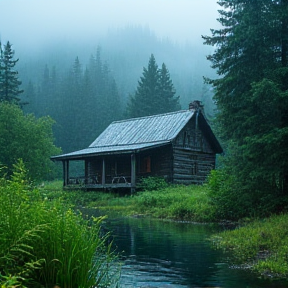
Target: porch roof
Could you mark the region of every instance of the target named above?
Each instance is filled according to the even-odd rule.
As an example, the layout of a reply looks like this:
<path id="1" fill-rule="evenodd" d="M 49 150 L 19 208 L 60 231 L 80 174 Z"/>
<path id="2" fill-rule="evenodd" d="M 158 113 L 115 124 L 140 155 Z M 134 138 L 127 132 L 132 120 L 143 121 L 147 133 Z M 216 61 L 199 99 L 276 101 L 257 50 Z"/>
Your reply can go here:
<path id="1" fill-rule="evenodd" d="M 129 153 L 142 151 L 146 149 L 154 148 L 167 145 L 172 142 L 168 141 L 155 141 L 155 142 L 124 145 L 98 146 L 100 147 L 88 147 L 88 148 L 73 152 L 56 156 L 51 157 L 52 160 L 63 160 L 67 159 L 74 160 L 81 159 L 89 157 L 104 155 L 121 154 L 125 154 Z"/>

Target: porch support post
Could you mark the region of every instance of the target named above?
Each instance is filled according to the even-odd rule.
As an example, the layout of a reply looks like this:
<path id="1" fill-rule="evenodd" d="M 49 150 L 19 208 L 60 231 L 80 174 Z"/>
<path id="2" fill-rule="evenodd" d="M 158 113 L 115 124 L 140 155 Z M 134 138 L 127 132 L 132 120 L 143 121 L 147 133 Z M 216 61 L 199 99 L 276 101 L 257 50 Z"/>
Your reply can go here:
<path id="1" fill-rule="evenodd" d="M 84 183 L 87 184 L 88 184 L 88 160 L 87 159 L 83 160 L 85 161 L 85 179 Z"/>
<path id="2" fill-rule="evenodd" d="M 62 161 L 63 165 L 63 186 L 66 187 L 64 186 L 68 185 L 69 173 L 69 160 L 64 160 Z"/>
<path id="3" fill-rule="evenodd" d="M 135 192 L 136 188 L 136 156 L 134 152 L 132 155 L 131 153 L 131 194 L 133 194 Z"/>
<path id="4" fill-rule="evenodd" d="M 102 184 L 104 187 L 105 183 L 105 176 L 106 178 L 105 173 L 105 158 L 103 158 L 102 163 Z"/>

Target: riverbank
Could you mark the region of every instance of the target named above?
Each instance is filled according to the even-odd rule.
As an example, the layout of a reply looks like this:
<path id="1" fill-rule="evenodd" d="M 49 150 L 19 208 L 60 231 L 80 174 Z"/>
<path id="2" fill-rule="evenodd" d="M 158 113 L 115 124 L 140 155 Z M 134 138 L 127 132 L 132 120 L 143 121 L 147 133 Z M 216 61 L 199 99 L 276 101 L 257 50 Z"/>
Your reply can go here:
<path id="1" fill-rule="evenodd" d="M 249 269 L 263 276 L 275 279 L 280 278 L 288 279 L 288 217 L 287 213 L 282 215 L 277 215 L 264 219 L 258 220 L 254 220 L 242 227 L 239 227 L 233 230 L 225 231 L 213 236 L 211 240 L 213 244 L 217 249 L 221 249 L 231 254 L 232 251 L 234 267 L 238 268 Z"/>
<path id="2" fill-rule="evenodd" d="M 168 186 L 156 191 L 149 191 L 147 190 L 136 193 L 133 196 L 110 192 L 92 191 L 87 192 L 83 191 L 72 191 L 62 192 L 62 182 L 51 182 L 43 189 L 43 193 L 47 192 L 47 197 L 54 198 L 63 197 L 79 206 L 84 206 L 90 208 L 96 208 L 104 211 L 117 212 L 124 216 L 149 216 L 155 218 L 176 220 L 180 221 L 205 222 L 213 222 L 214 209 L 208 194 L 208 186 L 204 185 L 182 186 Z"/>
<path id="3" fill-rule="evenodd" d="M 43 188 L 42 193 L 50 198 L 56 198 L 61 197 L 68 200 L 77 205 L 95 208 L 113 213 L 116 212 L 126 216 L 149 216 L 155 218 L 195 222 L 219 222 L 220 219 L 214 219 L 214 207 L 209 196 L 208 185 L 198 186 L 168 186 L 156 191 L 145 191 L 139 192 L 132 196 L 128 195 L 125 196 L 110 192 L 91 192 L 75 191 L 63 192 L 61 182 L 54 182 Z M 258 220 L 246 219 L 240 223 L 236 229 L 229 229 L 212 237 L 211 241 L 216 249 L 221 249 L 230 253 L 234 257 L 230 259 L 233 267 L 249 269 L 262 276 L 273 278 L 288 278 L 288 215 L 278 215 L 266 219 Z"/>

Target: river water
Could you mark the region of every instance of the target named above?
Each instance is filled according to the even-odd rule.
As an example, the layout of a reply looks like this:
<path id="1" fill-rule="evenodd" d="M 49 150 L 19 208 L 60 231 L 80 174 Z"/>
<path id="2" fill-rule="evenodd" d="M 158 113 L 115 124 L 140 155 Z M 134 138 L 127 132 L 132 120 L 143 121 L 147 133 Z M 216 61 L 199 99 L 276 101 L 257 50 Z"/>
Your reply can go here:
<path id="1" fill-rule="evenodd" d="M 121 287 L 127 288 L 134 287 L 139 287 L 146 288 L 150 287 L 191 288 L 207 287 L 236 288 L 281 288 L 288 287 L 288 282 L 277 282 L 258 278 L 248 271 L 230 267 L 228 255 L 224 255 L 221 251 L 213 249 L 208 239 L 213 234 L 223 229 L 218 226 L 163 221 L 144 218 L 135 218 L 109 217 L 103 224 L 105 230 L 110 231 L 116 251 L 122 256 L 120 258 L 123 264 L 121 275 Z"/>

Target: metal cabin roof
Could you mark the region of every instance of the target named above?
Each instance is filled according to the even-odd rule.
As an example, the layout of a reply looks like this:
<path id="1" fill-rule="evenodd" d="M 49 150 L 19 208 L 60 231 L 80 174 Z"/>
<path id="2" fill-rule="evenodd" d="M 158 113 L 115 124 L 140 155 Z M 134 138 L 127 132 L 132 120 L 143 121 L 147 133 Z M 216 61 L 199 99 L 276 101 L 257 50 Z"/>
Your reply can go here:
<path id="1" fill-rule="evenodd" d="M 194 110 L 185 110 L 181 111 L 144 117 L 112 122 L 89 147 L 109 146 L 118 145 L 126 145 L 148 143 L 159 141 L 165 141 L 174 139 L 187 122 L 190 120 L 194 113 Z"/>
<path id="2" fill-rule="evenodd" d="M 85 156 L 90 156 L 98 154 L 111 154 L 119 152 L 123 153 L 127 153 L 130 151 L 134 151 L 146 149 L 157 146 L 166 145 L 170 143 L 178 134 L 181 130 L 192 117 L 194 114 L 195 110 L 183 110 L 179 111 L 162 114 L 130 119 L 119 121 L 115 121 L 110 124 L 96 139 L 88 148 L 70 153 L 52 157 L 50 158 L 57 160 L 72 158 L 76 159 Z"/>

